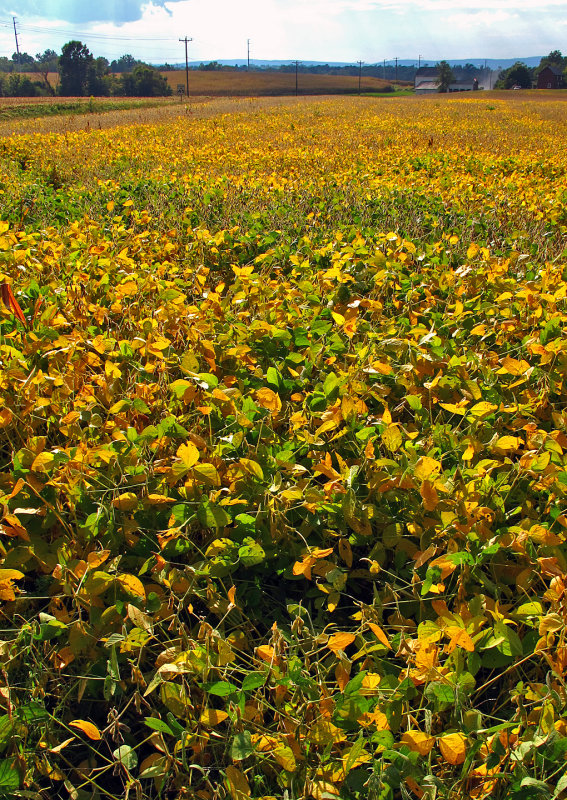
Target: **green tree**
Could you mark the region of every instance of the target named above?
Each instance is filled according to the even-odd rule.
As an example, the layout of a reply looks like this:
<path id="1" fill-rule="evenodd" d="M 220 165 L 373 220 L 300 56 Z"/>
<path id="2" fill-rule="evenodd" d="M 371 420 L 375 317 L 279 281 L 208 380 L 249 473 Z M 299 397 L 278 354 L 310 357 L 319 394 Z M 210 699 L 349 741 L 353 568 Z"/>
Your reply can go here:
<path id="1" fill-rule="evenodd" d="M 18 73 L 11 73 L 6 81 L 3 83 L 2 90 L 3 95 L 9 97 L 33 97 L 38 95 L 42 92 L 38 89 L 38 84 L 34 84 L 30 79 L 29 76 Z"/>
<path id="2" fill-rule="evenodd" d="M 20 53 L 14 52 L 12 56 L 12 60 L 17 69 L 28 71 L 32 66 L 33 68 L 34 61 L 33 57 L 26 52 L 22 52 Z"/>
<path id="3" fill-rule="evenodd" d="M 110 65 L 110 70 L 114 73 L 132 72 L 135 67 L 141 63 L 130 54 L 124 54 L 117 59 L 112 61 Z"/>
<path id="4" fill-rule="evenodd" d="M 43 85 L 48 93 L 52 95 L 55 95 L 55 90 L 49 81 L 49 73 L 56 72 L 58 68 L 59 57 L 55 51 L 51 49 L 47 49 L 42 53 L 37 53 L 35 60 L 35 70 L 41 77 Z"/>
<path id="5" fill-rule="evenodd" d="M 172 90 L 167 81 L 156 69 L 145 65 L 139 65 L 130 73 L 123 74 L 121 78 L 121 87 L 120 94 L 137 97 L 168 96 L 172 94 Z"/>
<path id="6" fill-rule="evenodd" d="M 538 70 L 539 70 L 548 65 L 553 66 L 560 68 L 567 66 L 567 58 L 564 58 L 560 50 L 553 50 L 545 57 L 541 59 L 540 64 Z"/>
<path id="7" fill-rule="evenodd" d="M 59 87 L 59 94 L 66 96 L 84 96 L 87 92 L 89 70 L 92 66 L 94 59 L 87 46 L 81 42 L 75 40 L 67 43 L 63 46 L 61 55 L 59 59 L 59 72 L 60 76 Z"/>
<path id="8" fill-rule="evenodd" d="M 517 62 L 511 67 L 502 73 L 497 84 L 497 88 L 501 88 L 510 89 L 514 86 L 519 86 L 528 89 L 532 87 L 532 72 L 524 62 Z"/>
<path id="9" fill-rule="evenodd" d="M 448 90 L 450 85 L 454 80 L 454 74 L 452 69 L 448 62 L 443 60 L 436 65 L 438 73 L 435 81 L 440 93 L 446 93 Z"/>
<path id="10" fill-rule="evenodd" d="M 87 70 L 86 93 L 91 96 L 107 96 L 111 93 L 112 85 L 112 79 L 109 68 L 109 63 L 107 59 L 103 57 L 98 57 L 97 59 L 93 59 L 89 65 Z"/>

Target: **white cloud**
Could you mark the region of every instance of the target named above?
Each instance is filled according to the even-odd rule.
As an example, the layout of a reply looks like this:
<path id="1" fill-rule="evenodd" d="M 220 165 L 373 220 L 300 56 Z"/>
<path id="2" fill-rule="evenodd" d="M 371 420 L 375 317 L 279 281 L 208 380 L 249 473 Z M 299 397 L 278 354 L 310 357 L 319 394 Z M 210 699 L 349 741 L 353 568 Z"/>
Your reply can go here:
<path id="1" fill-rule="evenodd" d="M 51 46 L 58 51 L 69 38 L 82 38 L 94 53 L 113 58 L 126 52 L 150 61 L 181 62 L 184 58 L 184 47 L 178 40 L 186 35 L 193 38 L 189 48 L 190 60 L 246 58 L 246 39 L 251 38 L 252 58 L 336 61 L 354 61 L 361 58 L 370 64 L 397 55 L 403 59 L 416 58 L 419 52 L 430 62 L 443 58 L 513 58 L 546 53 L 562 46 L 567 19 L 565 0 L 482 0 L 470 3 L 451 0 L 271 0 L 149 0 L 141 5 L 140 19 L 116 24 L 111 21 L 79 24 L 37 12 L 34 16 L 19 16 L 21 48 L 33 54 Z M 0 52 L 10 55 L 15 50 L 13 32 L 7 23 L 0 30 Z M 35 10 L 44 3 L 33 2 Z"/>

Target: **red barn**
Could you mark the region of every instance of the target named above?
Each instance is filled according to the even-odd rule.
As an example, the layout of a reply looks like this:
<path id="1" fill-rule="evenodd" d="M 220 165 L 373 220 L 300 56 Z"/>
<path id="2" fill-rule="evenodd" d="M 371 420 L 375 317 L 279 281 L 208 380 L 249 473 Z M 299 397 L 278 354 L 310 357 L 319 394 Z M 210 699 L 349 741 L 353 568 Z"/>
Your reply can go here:
<path id="1" fill-rule="evenodd" d="M 541 70 L 538 74 L 537 89 L 557 89 L 562 88 L 563 83 L 562 79 L 563 75 L 561 69 L 552 65 L 548 65 Z"/>

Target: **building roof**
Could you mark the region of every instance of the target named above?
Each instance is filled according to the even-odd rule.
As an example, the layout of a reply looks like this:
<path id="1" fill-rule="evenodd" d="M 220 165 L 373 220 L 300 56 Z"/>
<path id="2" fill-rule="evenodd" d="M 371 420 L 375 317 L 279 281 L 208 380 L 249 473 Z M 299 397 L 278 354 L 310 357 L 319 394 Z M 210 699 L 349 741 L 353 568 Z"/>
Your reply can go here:
<path id="1" fill-rule="evenodd" d="M 422 90 L 433 91 L 438 91 L 438 84 L 434 81 L 422 80 L 418 82 L 420 83 L 416 83 L 415 88 L 416 91 Z"/>
<path id="2" fill-rule="evenodd" d="M 545 67 L 541 69 L 539 75 L 542 72 L 547 69 L 551 71 L 554 75 L 560 77 L 563 75 L 563 71 L 558 67 L 554 65 L 546 65 Z"/>

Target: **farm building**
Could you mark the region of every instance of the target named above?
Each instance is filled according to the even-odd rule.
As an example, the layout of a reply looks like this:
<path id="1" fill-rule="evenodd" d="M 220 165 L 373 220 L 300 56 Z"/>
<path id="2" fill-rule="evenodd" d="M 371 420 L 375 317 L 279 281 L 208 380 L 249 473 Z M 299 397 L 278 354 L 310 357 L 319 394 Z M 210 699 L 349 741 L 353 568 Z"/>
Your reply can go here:
<path id="1" fill-rule="evenodd" d="M 538 74 L 537 87 L 539 89 L 558 89 L 563 87 L 563 75 L 561 69 L 552 65 L 548 65 L 541 70 Z"/>
<path id="2" fill-rule="evenodd" d="M 414 90 L 416 94 L 424 94 L 437 92 L 438 88 L 436 84 L 437 74 L 437 68 L 430 68 L 424 67 L 417 70 L 414 81 Z"/>
<path id="3" fill-rule="evenodd" d="M 417 69 L 414 82 L 414 90 L 416 94 L 429 94 L 438 92 L 438 86 L 436 82 L 438 73 L 437 68 L 425 68 Z M 478 88 L 478 82 L 475 78 L 468 80 L 456 80 L 451 83 L 448 89 L 449 92 L 455 92 L 472 91 Z"/>

